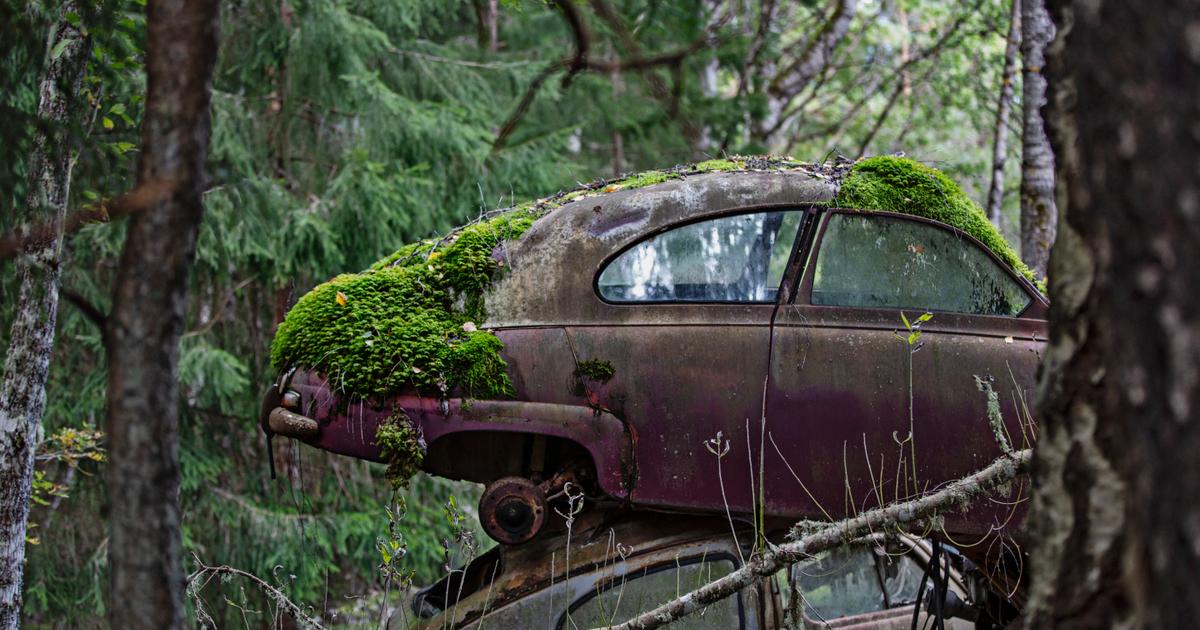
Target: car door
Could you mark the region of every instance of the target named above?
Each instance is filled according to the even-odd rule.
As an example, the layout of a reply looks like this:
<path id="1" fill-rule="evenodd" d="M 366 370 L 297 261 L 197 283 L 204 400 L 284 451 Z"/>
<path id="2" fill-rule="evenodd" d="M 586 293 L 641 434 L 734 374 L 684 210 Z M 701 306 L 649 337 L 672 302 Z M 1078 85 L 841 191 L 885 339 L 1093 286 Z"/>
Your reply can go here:
<path id="1" fill-rule="evenodd" d="M 761 416 L 762 386 L 768 363 L 771 318 L 777 303 L 777 293 L 805 211 L 794 207 L 758 209 L 744 210 L 691 222 L 678 223 L 633 242 L 603 263 L 595 281 L 596 298 L 601 302 L 594 325 L 570 325 L 566 330 L 571 349 L 579 362 L 600 360 L 616 368 L 610 379 L 587 379 L 588 397 L 625 420 L 634 432 L 637 483 L 632 499 L 637 504 L 677 509 L 720 510 L 724 501 L 735 511 L 750 512 L 752 502 L 751 485 L 744 450 L 737 462 L 719 462 L 703 445 L 718 435 L 744 446 L 746 423 Z"/>
<path id="2" fill-rule="evenodd" d="M 989 463 L 1000 451 L 987 419 L 987 394 L 980 389 L 976 376 L 995 392 L 1004 414 L 1010 440 L 1020 446 L 1026 425 L 1017 419 L 1032 396 L 1037 365 L 1046 330 L 1044 298 L 969 235 L 939 223 L 906 215 L 831 209 L 822 217 L 794 300 L 781 308 L 774 329 L 768 403 L 766 494 L 769 512 L 813 519 L 848 514 L 908 496 L 962 476 Z M 970 516 L 947 515 L 947 527 L 955 531 L 985 531 L 1003 509 L 973 511 Z"/>

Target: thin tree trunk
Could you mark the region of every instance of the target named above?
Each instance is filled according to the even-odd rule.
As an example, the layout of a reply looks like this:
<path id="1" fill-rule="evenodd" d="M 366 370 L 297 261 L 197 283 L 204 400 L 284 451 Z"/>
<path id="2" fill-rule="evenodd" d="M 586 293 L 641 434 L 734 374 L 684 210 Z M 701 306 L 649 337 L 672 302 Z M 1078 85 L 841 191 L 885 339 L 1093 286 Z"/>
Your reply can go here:
<path id="1" fill-rule="evenodd" d="M 1200 53 L 1194 35 L 1200 1 L 1151 0 L 1140 2 L 1048 2 L 1061 31 L 1048 51 L 1052 92 L 1047 115 L 1058 165 L 1059 232 L 1051 257 L 1051 337 L 1039 392 L 1040 424 L 1031 519 L 1033 579 L 1026 619 L 1029 628 L 1188 628 L 1200 618 L 1200 464 L 1200 285 L 1200 186 L 1195 173 L 1200 160 L 1200 99 Z"/>
<path id="2" fill-rule="evenodd" d="M 131 219 L 119 269 L 107 328 L 109 465 L 106 472 L 109 500 L 110 625 L 114 628 L 173 628 L 182 626 L 184 576 L 180 537 L 177 368 L 179 342 L 183 327 L 188 274 L 203 210 L 200 197 L 206 183 L 205 168 L 209 141 L 211 81 L 216 54 L 218 5 L 217 0 L 150 0 L 147 7 L 147 94 L 138 181 L 172 181 L 176 194 Z"/>
<path id="3" fill-rule="evenodd" d="M 1054 25 L 1046 11 L 1043 0 L 1024 0 L 1021 8 L 1022 30 L 1021 48 L 1023 61 L 1023 121 L 1022 176 L 1020 194 L 1020 237 L 1022 258 L 1038 275 L 1044 277 L 1047 272 L 1050 248 L 1054 242 L 1058 223 L 1055 196 L 1055 156 L 1045 131 L 1041 110 L 1046 103 L 1046 79 L 1042 72 L 1045 62 L 1044 49 L 1054 36 Z"/>
<path id="4" fill-rule="evenodd" d="M 987 206 L 988 217 L 995 226 L 1000 226 L 1004 192 L 1004 171 L 1007 155 L 1008 121 L 1013 93 L 1013 82 L 1015 65 L 1019 44 L 1021 40 L 1021 0 L 1013 0 L 1002 78 L 1002 84 L 998 101 L 993 143 L 993 166 Z"/>
<path id="5" fill-rule="evenodd" d="M 35 449 L 39 438 L 46 397 L 45 391 L 56 324 L 61 251 L 61 230 L 49 237 L 28 244 L 15 263 L 20 279 L 16 318 L 13 322 L 0 390 L 0 629 L 17 628 L 20 622 L 25 544 Z M 51 33 L 47 71 L 39 89 L 38 120 L 42 130 L 37 131 L 28 164 L 28 191 L 24 206 L 24 221 L 31 225 L 53 220 L 60 227 L 66 215 L 72 162 L 67 130 L 76 111 L 71 102 L 80 89 L 91 41 L 65 18 L 68 13 L 80 16 L 78 3 L 68 0 L 60 5 L 59 20 Z"/>

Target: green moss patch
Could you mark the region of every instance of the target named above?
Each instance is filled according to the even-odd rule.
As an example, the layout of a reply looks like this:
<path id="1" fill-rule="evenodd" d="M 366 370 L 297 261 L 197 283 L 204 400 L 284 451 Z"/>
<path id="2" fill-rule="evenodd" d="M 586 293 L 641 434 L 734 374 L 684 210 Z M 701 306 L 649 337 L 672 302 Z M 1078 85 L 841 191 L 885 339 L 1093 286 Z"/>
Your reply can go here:
<path id="1" fill-rule="evenodd" d="M 578 362 L 576 370 L 576 375 L 583 377 L 587 377 L 599 381 L 606 381 L 612 378 L 615 374 L 615 369 L 611 362 L 603 360 L 593 359 Z"/>
<path id="2" fill-rule="evenodd" d="M 405 413 L 401 412 L 390 417 L 378 426 L 374 440 L 375 445 L 380 447 L 384 458 L 387 463 L 386 475 L 395 490 L 399 490 L 407 488 L 412 477 L 420 470 L 427 447 L 419 431 Z"/>
<path id="3" fill-rule="evenodd" d="M 618 186 L 622 189 L 635 189 L 665 182 L 679 177 L 679 175 L 658 170 L 639 173 L 617 182 L 614 186 Z"/>
<path id="4" fill-rule="evenodd" d="M 699 172 L 717 172 L 741 170 L 745 168 L 745 162 L 731 159 L 712 159 L 695 164 L 694 169 Z"/>
<path id="5" fill-rule="evenodd" d="M 324 373 L 335 389 L 365 398 L 380 398 L 405 388 L 446 396 L 453 391 L 465 397 L 503 397 L 513 392 L 500 351 L 504 345 L 496 336 L 475 326 L 485 318 L 481 296 L 500 271 L 502 264 L 492 253 L 503 241 L 518 238 L 542 212 L 532 207 L 506 212 L 463 228 L 438 241 L 425 241 L 408 245 L 361 273 L 341 275 L 319 286 L 300 299 L 280 325 L 272 345 L 272 362 L 276 369 L 297 365 Z"/>
<path id="6" fill-rule="evenodd" d="M 1031 280 L 1035 277 L 991 222 L 982 209 L 969 198 L 956 183 L 940 171 L 909 158 L 880 156 L 861 160 L 853 165 L 843 180 L 839 191 L 833 202 L 835 206 L 842 207 L 895 212 L 930 218 L 952 226 L 976 238 L 1015 270 Z"/>

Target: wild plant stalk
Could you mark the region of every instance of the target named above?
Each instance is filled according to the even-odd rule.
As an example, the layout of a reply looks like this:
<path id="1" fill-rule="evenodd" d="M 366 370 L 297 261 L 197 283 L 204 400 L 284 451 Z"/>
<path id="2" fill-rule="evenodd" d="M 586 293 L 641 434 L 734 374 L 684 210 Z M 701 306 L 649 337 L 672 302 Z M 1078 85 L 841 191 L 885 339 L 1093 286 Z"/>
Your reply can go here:
<path id="1" fill-rule="evenodd" d="M 912 322 L 908 320 L 905 314 L 901 311 L 900 316 L 908 334 L 905 336 L 895 333 L 897 337 L 905 341 L 907 348 L 907 361 L 909 432 L 907 439 L 910 449 L 912 481 L 913 485 L 912 492 L 909 496 L 919 493 L 919 485 L 917 473 L 917 463 L 915 447 L 915 420 L 913 355 L 923 347 L 924 343 L 920 341 L 922 333 L 921 328 L 922 324 L 932 319 L 933 313 L 925 312 Z M 906 495 L 908 491 L 906 479 Z"/>
<path id="2" fill-rule="evenodd" d="M 284 612 L 294 619 L 298 626 L 304 630 L 323 630 L 324 626 L 316 619 L 308 615 L 302 607 L 290 600 L 282 590 L 251 573 L 228 566 L 208 566 L 193 554 L 193 560 L 198 568 L 187 579 L 187 592 L 193 600 L 197 625 L 202 628 L 217 628 L 215 621 L 204 609 L 200 593 L 207 584 L 215 577 L 223 581 L 228 577 L 238 577 L 248 580 L 262 592 L 276 606 L 276 612 L 273 617 L 277 619 L 280 613 Z"/>
<path id="3" fill-rule="evenodd" d="M 715 437 L 705 441 L 704 445 L 706 449 L 717 457 L 718 471 L 718 480 L 727 521 L 730 526 L 731 534 L 740 562 L 744 565 L 745 561 L 736 532 L 736 527 L 731 515 L 731 510 L 727 497 L 723 480 L 722 463 L 723 457 L 729 453 L 731 447 L 730 442 L 723 439 L 723 433 L 719 430 Z"/>
<path id="4" fill-rule="evenodd" d="M 577 487 L 571 482 L 565 482 L 563 490 L 568 502 L 566 514 L 555 508 L 555 512 L 564 519 L 567 531 L 565 555 L 564 585 L 570 582 L 570 560 L 571 540 L 575 516 L 584 509 L 584 491 L 580 488 L 573 493 L 572 489 Z M 578 627 L 571 618 L 569 606 L 565 612 L 567 622 L 574 628 Z"/>

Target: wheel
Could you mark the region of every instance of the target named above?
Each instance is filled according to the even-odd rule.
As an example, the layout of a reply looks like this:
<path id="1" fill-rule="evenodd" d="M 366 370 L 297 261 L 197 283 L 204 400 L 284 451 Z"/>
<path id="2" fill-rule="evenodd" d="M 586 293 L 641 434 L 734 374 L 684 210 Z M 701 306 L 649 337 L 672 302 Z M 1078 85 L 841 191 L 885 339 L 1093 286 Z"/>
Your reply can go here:
<path id="1" fill-rule="evenodd" d="M 520 544 L 533 538 L 541 529 L 545 521 L 546 500 L 543 491 L 530 480 L 519 477 L 506 477 L 495 481 L 488 485 L 480 501 L 479 513 L 482 525 L 487 534 L 499 543 L 508 544 Z"/>

